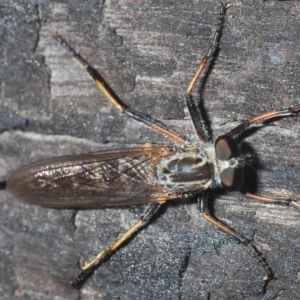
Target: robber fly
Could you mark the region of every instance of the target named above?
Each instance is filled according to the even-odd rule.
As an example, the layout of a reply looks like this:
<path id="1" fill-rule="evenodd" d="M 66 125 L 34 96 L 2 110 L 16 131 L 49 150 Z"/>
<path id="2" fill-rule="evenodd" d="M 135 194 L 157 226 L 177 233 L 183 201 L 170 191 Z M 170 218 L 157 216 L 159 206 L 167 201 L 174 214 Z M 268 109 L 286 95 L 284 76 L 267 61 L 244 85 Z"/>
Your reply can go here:
<path id="1" fill-rule="evenodd" d="M 202 60 L 186 92 L 186 101 L 198 141 L 194 143 L 171 131 L 163 124 L 129 108 L 122 103 L 95 69 L 93 68 L 58 34 L 56 38 L 73 56 L 76 61 L 85 69 L 97 86 L 120 112 L 166 136 L 173 141 L 172 145 L 157 145 L 147 144 L 138 148 L 99 152 L 49 159 L 26 166 L 15 173 L 8 179 L 7 186 L 10 193 L 15 197 L 25 202 L 46 207 L 59 208 L 96 208 L 122 206 L 140 204 L 151 204 L 136 223 L 110 246 L 101 252 L 92 260 L 84 265 L 73 282 L 73 287 L 79 287 L 94 270 L 99 265 L 111 255 L 133 235 L 148 223 L 162 205 L 169 201 L 182 198 L 197 196 L 200 210 L 205 218 L 219 229 L 228 234 L 257 253 L 259 251 L 249 241 L 215 218 L 210 212 L 207 204 L 208 198 L 204 191 L 212 188 L 221 187 L 229 191 L 241 190 L 244 180 L 244 167 L 247 162 L 247 156 L 242 155 L 235 139 L 254 124 L 279 117 L 294 116 L 300 111 L 300 104 L 293 107 L 268 112 L 245 121 L 216 139 L 214 144 L 208 142 L 209 138 L 193 99 L 193 89 L 200 76 L 204 72 L 216 50 L 227 10 L 231 4 L 221 4 L 218 24 L 209 49 L 206 55 Z M 293 200 L 283 197 L 279 198 L 253 194 L 248 192 L 246 196 L 255 200 L 270 203 L 289 206 L 300 209 L 300 204 Z M 268 277 L 271 278 L 272 273 L 268 265 L 264 264 Z"/>

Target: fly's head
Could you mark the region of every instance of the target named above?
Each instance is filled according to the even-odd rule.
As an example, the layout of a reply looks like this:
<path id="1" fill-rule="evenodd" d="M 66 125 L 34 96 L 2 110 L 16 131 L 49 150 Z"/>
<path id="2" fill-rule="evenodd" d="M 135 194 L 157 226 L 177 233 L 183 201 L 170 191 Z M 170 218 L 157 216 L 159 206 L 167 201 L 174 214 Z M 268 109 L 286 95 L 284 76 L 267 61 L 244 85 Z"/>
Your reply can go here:
<path id="1" fill-rule="evenodd" d="M 244 182 L 244 172 L 245 158 L 241 155 L 239 147 L 235 140 L 229 136 L 223 135 L 216 140 L 214 148 L 215 148 L 216 163 L 218 167 L 216 182 L 220 185 L 225 189 L 229 191 L 235 191 L 240 189 Z"/>

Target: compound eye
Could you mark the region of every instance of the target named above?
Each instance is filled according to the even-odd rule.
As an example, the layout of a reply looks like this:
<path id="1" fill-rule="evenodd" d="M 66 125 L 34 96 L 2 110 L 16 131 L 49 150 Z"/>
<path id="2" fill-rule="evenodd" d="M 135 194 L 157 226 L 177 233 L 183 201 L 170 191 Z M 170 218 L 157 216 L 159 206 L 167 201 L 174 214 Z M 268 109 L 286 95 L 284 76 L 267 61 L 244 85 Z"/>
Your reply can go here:
<path id="1" fill-rule="evenodd" d="M 237 167 L 239 168 L 227 168 L 223 170 L 220 174 L 220 178 L 223 186 L 226 190 L 231 191 L 235 191 L 239 190 L 244 182 L 244 169 L 241 167 Z"/>
<path id="2" fill-rule="evenodd" d="M 222 160 L 222 161 L 229 160 L 234 157 L 239 157 L 240 155 L 240 151 L 238 146 L 234 139 L 228 136 L 224 136 L 226 135 L 222 136 L 221 136 L 216 140 L 215 145 L 215 150 L 217 159 Z"/>

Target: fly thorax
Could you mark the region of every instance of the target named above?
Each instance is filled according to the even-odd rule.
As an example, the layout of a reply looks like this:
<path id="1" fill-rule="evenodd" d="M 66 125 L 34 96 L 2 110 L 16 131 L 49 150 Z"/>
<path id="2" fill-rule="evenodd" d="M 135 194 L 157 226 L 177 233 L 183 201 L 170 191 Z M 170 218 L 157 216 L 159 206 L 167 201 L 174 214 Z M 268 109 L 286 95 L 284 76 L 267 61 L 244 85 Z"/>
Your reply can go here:
<path id="1" fill-rule="evenodd" d="M 155 174 L 158 182 L 166 188 L 173 192 L 185 192 L 190 191 L 203 190 L 209 187 L 212 183 L 214 176 L 214 167 L 212 162 L 209 158 L 205 151 L 197 151 L 175 154 L 164 159 L 156 166 Z"/>

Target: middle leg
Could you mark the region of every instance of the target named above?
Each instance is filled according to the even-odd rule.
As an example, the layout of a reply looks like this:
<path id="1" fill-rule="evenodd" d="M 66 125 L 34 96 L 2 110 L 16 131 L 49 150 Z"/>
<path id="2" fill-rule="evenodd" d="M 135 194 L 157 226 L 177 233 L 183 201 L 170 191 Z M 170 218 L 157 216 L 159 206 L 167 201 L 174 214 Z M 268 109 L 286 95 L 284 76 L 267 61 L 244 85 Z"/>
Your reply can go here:
<path id="1" fill-rule="evenodd" d="M 270 267 L 262 256 L 259 250 L 252 244 L 250 240 L 247 239 L 240 235 L 232 229 L 214 217 L 210 212 L 207 203 L 208 199 L 208 195 L 201 195 L 198 199 L 200 213 L 201 211 L 206 220 L 213 224 L 215 226 L 220 230 L 234 238 L 238 242 L 243 244 L 249 248 L 254 254 L 256 256 L 266 272 L 266 277 L 265 275 L 264 280 L 270 280 L 276 278 L 276 276 L 273 271 L 271 267 Z"/>
<path id="2" fill-rule="evenodd" d="M 207 131 L 204 124 L 201 120 L 201 116 L 199 111 L 194 102 L 193 97 L 193 89 L 200 76 L 204 71 L 216 50 L 218 45 L 218 41 L 220 37 L 221 32 L 225 18 L 226 11 L 230 6 L 229 2 L 224 4 L 221 4 L 219 20 L 213 39 L 213 41 L 206 55 L 202 60 L 187 90 L 186 97 L 187 106 L 192 120 L 195 131 L 197 136 L 200 141 L 205 142 L 209 139 Z"/>

